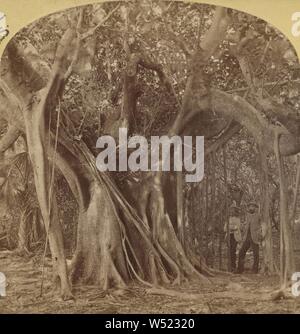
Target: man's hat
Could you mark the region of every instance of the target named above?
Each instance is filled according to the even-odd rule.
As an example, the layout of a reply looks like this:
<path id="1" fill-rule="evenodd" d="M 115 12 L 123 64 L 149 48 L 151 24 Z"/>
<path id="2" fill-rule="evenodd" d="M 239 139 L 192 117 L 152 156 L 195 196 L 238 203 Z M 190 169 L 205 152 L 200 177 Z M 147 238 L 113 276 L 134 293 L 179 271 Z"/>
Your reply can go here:
<path id="1" fill-rule="evenodd" d="M 256 202 L 252 201 L 247 204 L 248 207 L 253 206 L 257 208 L 258 208 L 258 206 Z"/>
<path id="2" fill-rule="evenodd" d="M 241 209 L 237 206 L 236 201 L 233 201 L 232 206 L 231 204 L 230 209 L 235 209 L 239 210 Z"/>

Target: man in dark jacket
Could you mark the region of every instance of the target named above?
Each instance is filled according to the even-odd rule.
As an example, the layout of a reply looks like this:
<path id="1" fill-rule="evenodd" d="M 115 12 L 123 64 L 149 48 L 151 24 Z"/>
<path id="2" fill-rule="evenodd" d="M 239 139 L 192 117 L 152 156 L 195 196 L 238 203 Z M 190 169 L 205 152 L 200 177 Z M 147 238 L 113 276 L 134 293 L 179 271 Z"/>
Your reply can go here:
<path id="1" fill-rule="evenodd" d="M 246 216 L 246 227 L 245 225 L 246 231 L 244 241 L 240 250 L 239 254 L 238 267 L 237 272 L 241 274 L 244 270 L 244 262 L 247 251 L 251 248 L 253 252 L 254 258 L 253 268 L 252 269 L 253 273 L 258 273 L 259 269 L 259 246 L 261 235 L 261 224 L 259 215 L 258 210 L 258 205 L 254 202 L 250 202 L 248 205 L 248 212 Z"/>

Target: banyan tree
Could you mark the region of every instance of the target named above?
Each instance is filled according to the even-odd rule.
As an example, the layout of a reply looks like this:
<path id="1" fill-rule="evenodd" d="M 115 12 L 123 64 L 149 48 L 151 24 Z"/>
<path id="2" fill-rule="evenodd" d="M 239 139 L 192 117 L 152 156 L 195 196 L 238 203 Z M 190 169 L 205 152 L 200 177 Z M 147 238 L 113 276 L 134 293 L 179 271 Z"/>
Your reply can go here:
<path id="1" fill-rule="evenodd" d="M 254 139 L 260 151 L 264 173 L 263 216 L 264 272 L 274 272 L 268 192 L 268 155 L 275 154 L 280 177 L 281 275 L 282 288 L 286 285 L 293 266 L 290 230 L 291 220 L 288 210 L 284 157 L 300 153 L 300 120 L 299 111 L 284 101 L 274 98 L 271 90 L 282 82 L 277 80 L 283 74 L 291 80 L 300 67 L 294 49 L 281 33 L 259 18 L 227 8 L 177 2 L 149 1 L 103 3 L 74 8 L 42 18 L 24 29 L 11 39 L 1 59 L 0 98 L 0 116 L 8 127 L 0 142 L 0 150 L 2 154 L 20 137 L 24 137 L 32 169 L 37 198 L 52 256 L 54 276 L 59 285 L 63 299 L 72 298 L 72 283 L 95 284 L 101 288 L 124 287 L 133 281 L 149 286 L 181 283 L 186 280 L 198 280 L 200 284 L 210 284 L 209 277 L 220 274 L 209 268 L 202 259 L 182 245 L 180 209 L 180 175 L 156 172 L 136 173 L 135 181 L 120 185 L 118 173 L 99 172 L 96 167 L 96 140 L 102 134 L 117 135 L 119 128 L 128 128 L 129 134 L 154 135 L 197 135 L 205 137 L 205 157 L 217 151 L 244 127 Z M 78 209 L 76 249 L 70 262 L 66 260 L 62 229 L 60 224 L 56 192 L 59 185 L 54 182 L 57 172 L 65 178 Z"/>

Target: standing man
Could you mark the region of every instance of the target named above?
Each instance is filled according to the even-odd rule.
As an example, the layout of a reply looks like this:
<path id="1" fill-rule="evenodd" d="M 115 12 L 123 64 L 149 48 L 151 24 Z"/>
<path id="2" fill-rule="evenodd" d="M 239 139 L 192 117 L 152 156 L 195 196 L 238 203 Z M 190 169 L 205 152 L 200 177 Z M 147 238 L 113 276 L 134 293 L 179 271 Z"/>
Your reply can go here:
<path id="1" fill-rule="evenodd" d="M 235 272 L 236 268 L 236 255 L 237 245 L 242 242 L 241 231 L 240 211 L 235 202 L 234 200 L 234 204 L 230 207 L 229 216 L 229 239 L 230 255 L 231 267 L 231 271 Z M 228 228 L 226 223 L 224 229 L 227 234 Z M 228 236 L 226 233 L 226 238 L 227 240 Z"/>
<path id="2" fill-rule="evenodd" d="M 250 202 L 248 205 L 248 212 L 246 216 L 246 231 L 244 241 L 240 250 L 239 255 L 238 266 L 237 273 L 243 273 L 244 269 L 244 262 L 247 251 L 251 248 L 253 252 L 254 260 L 253 266 L 252 268 L 252 272 L 257 274 L 259 270 L 259 245 L 261 234 L 261 225 L 260 218 L 258 212 L 258 205 L 254 202 Z"/>

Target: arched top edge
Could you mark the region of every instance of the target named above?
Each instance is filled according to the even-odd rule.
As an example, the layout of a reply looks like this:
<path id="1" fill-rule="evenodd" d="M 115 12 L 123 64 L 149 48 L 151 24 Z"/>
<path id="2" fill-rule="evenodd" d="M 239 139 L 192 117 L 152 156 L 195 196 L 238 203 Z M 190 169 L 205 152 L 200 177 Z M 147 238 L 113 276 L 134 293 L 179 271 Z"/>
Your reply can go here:
<path id="1" fill-rule="evenodd" d="M 182 2 L 187 2 L 219 6 L 230 8 L 239 11 L 255 16 L 267 22 L 280 31 L 290 41 L 300 59 L 300 36 L 293 36 L 292 29 L 294 23 L 292 19 L 294 13 L 299 13 L 299 21 L 300 19 L 300 5 L 298 0 L 277 0 L 275 1 L 265 0 L 190 0 L 186 0 Z M 119 2 L 124 0 L 62 0 L 2 0 L 0 6 L 0 12 L 5 14 L 9 32 L 9 35 L 1 40 L 0 45 L 0 58 L 6 46 L 11 39 L 23 28 L 37 20 L 51 14 L 71 8 L 90 4 L 106 2 Z"/>

